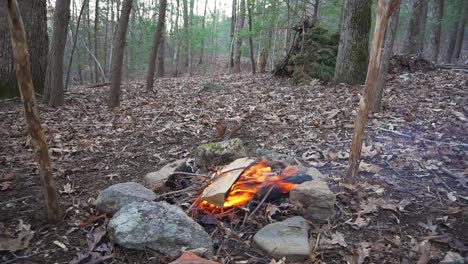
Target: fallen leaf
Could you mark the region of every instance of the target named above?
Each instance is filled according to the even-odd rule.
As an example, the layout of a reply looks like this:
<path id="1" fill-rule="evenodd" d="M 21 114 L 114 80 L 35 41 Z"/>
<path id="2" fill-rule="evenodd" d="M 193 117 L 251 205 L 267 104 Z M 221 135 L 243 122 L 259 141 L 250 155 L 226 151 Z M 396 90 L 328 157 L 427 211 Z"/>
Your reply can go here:
<path id="1" fill-rule="evenodd" d="M 427 219 L 427 223 L 425 223 L 419 222 L 418 225 L 430 231 L 432 232 L 430 233 L 435 233 L 435 231 L 436 231 L 438 227 L 437 224 L 433 224 L 433 223 L 431 219 Z"/>
<path id="2" fill-rule="evenodd" d="M 440 264 L 461 263 L 465 263 L 464 258 L 458 253 L 450 251 L 448 251 L 445 256 L 444 258 L 440 263 Z"/>
<path id="3" fill-rule="evenodd" d="M 56 240 L 52 242 L 54 243 L 52 244 L 54 244 L 59 247 L 63 249 L 64 251 L 68 251 L 68 249 L 66 245 L 60 241 Z"/>
<path id="4" fill-rule="evenodd" d="M 0 176 L 0 182 L 3 181 L 7 181 L 12 180 L 15 176 L 14 172 L 12 170 L 11 172 L 3 174 L 4 175 Z"/>
<path id="5" fill-rule="evenodd" d="M 457 192 L 449 192 L 448 194 L 447 192 L 447 197 L 450 201 L 455 202 L 457 199 L 456 195 L 455 197 L 456 193 Z"/>
<path id="6" fill-rule="evenodd" d="M 15 237 L 6 230 L 0 230 L 0 251 L 4 251 L 15 252 L 27 248 L 29 245 L 30 241 L 34 235 L 34 232 L 30 230 L 30 225 L 24 224 L 21 219 L 16 229 L 17 233 Z"/>
<path id="7" fill-rule="evenodd" d="M 348 246 L 346 242 L 345 241 L 343 234 L 339 232 L 335 232 L 337 233 L 332 234 L 331 239 L 331 243 L 333 244 L 337 244 L 341 246 L 346 248 Z"/>
<path id="8" fill-rule="evenodd" d="M 169 263 L 170 264 L 219 264 L 221 263 L 209 260 L 207 260 L 202 258 L 189 251 L 185 251 L 180 257 L 174 261 Z"/>
<path id="9" fill-rule="evenodd" d="M 358 264 L 362 264 L 366 258 L 368 258 L 370 254 L 371 247 L 370 243 L 366 242 L 361 242 L 359 245 L 359 247 L 356 252 L 358 257 L 357 262 Z"/>
<path id="10" fill-rule="evenodd" d="M 75 188 L 74 190 L 72 186 L 70 183 L 66 183 L 63 187 L 63 190 L 60 191 L 60 193 L 69 194 L 71 194 L 75 192 Z"/>
<path id="11" fill-rule="evenodd" d="M 359 170 L 361 171 L 365 171 L 373 174 L 377 174 L 383 169 L 377 165 L 374 165 L 366 163 L 361 161 L 359 166 Z"/>
<path id="12" fill-rule="evenodd" d="M 9 189 L 11 187 L 12 183 L 11 181 L 7 181 L 0 183 L 0 191 L 5 191 Z"/>

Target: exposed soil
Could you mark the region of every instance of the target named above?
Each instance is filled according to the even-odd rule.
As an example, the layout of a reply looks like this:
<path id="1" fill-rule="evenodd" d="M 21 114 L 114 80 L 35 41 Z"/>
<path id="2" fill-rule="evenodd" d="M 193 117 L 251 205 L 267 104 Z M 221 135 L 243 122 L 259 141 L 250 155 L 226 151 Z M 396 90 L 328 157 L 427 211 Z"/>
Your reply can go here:
<path id="1" fill-rule="evenodd" d="M 433 71 L 390 76 L 385 93 L 382 112 L 374 115 L 370 120 L 363 153 L 365 165 L 358 186 L 339 185 L 339 179 L 346 169 L 355 111 L 362 88 L 358 86 L 309 84 L 295 87 L 291 81 L 264 75 L 259 76 L 221 75 L 187 78 L 164 78 L 156 81 L 154 92 L 145 91 L 141 82 L 124 83 L 122 107 L 110 111 L 106 106 L 108 87 L 93 88 L 73 87 L 67 96 L 65 107 L 54 109 L 39 106 L 54 165 L 54 172 L 60 193 L 62 220 L 57 226 L 50 226 L 45 223 L 45 213 L 39 180 L 20 100 L 8 100 L 0 102 L 0 191 L 0 230 L 15 228 L 20 221 L 31 226 L 34 235 L 27 249 L 14 253 L 0 252 L 0 263 L 26 255 L 14 263 L 68 263 L 87 247 L 86 235 L 94 224 L 100 224 L 103 220 L 92 204 L 99 191 L 115 183 L 129 181 L 141 182 L 144 175 L 174 160 L 188 157 L 199 144 L 223 139 L 216 133 L 215 124 L 221 122 L 229 132 L 243 124 L 232 136 L 241 138 L 251 151 L 260 148 L 294 156 L 305 165 L 315 166 L 328 177 L 332 189 L 338 193 L 337 214 L 331 224 L 314 228 L 312 238 L 320 237 L 310 263 L 338 263 L 362 259 L 369 263 L 414 263 L 424 254 L 430 254 L 432 263 L 438 263 L 449 250 L 464 255 L 468 254 L 468 159 L 467 88 L 468 74 L 450 71 Z M 250 245 L 250 239 L 257 230 L 274 219 L 280 220 L 295 213 L 279 201 L 274 205 L 264 204 L 246 228 L 228 218 L 221 220 L 226 229 L 205 225 L 213 234 L 218 254 L 214 259 L 224 263 L 270 263 L 270 259 Z M 116 246 L 113 257 L 105 263 L 167 263 L 170 259 L 151 251 L 131 251 Z M 378 203 L 380 198 L 393 206 L 405 202 L 403 208 L 377 209 L 365 215 L 361 212 Z M 332 244 L 328 249 L 319 246 L 337 232 L 342 234 L 346 245 Z M 203 89 L 205 83 L 222 84 L 219 89 Z M 270 216 L 272 206 L 282 209 L 276 215 Z M 430 250 L 422 249 L 422 241 L 430 241 Z M 367 222 L 359 228 L 359 215 Z"/>

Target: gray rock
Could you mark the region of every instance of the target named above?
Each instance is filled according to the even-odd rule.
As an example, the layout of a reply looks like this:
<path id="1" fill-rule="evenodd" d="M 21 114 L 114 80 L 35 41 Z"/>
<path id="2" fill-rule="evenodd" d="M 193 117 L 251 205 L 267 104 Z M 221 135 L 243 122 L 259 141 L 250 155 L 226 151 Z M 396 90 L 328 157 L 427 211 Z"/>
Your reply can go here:
<path id="1" fill-rule="evenodd" d="M 327 178 L 317 169 L 313 167 L 308 167 L 306 171 L 306 174 L 312 176 L 313 179 L 319 179 L 323 180 Z"/>
<path id="2" fill-rule="evenodd" d="M 283 222 L 273 223 L 266 226 L 256 233 L 253 239 L 257 246 L 272 257 L 277 258 L 286 257 L 286 261 L 298 261 L 303 260 L 308 257 L 311 250 L 311 247 L 309 243 L 308 235 L 310 227 L 306 220 L 300 216 L 296 216 L 285 220 Z"/>
<path id="3" fill-rule="evenodd" d="M 212 253 L 212 240 L 202 227 L 192 219 L 185 214 L 179 207 L 163 202 L 155 202 L 146 201 L 142 202 L 136 202 L 125 206 L 115 214 L 109 223 L 108 228 L 111 238 L 120 245 L 126 248 L 143 250 L 146 246 L 163 254 L 174 255 L 178 254 L 185 250 L 204 248 L 208 249 L 208 252 Z"/>
<path id="4" fill-rule="evenodd" d="M 334 204 L 335 204 L 336 196 L 329 188 L 326 182 L 319 179 L 307 182 L 305 182 L 293 188 L 290 192 L 290 201 L 300 212 L 305 218 L 313 222 L 326 223 L 329 219 L 335 215 Z"/>
<path id="5" fill-rule="evenodd" d="M 149 188 L 154 190 L 163 187 L 174 172 L 181 171 L 185 171 L 186 161 L 186 159 L 181 159 L 176 161 L 175 161 L 165 165 L 160 170 L 146 174 L 144 178 L 145 185 Z"/>
<path id="6" fill-rule="evenodd" d="M 113 214 L 117 211 L 124 206 L 133 202 L 144 201 L 150 201 L 158 198 L 154 192 L 135 182 L 127 182 L 113 185 L 100 192 L 96 200 L 96 207 L 102 211 L 108 213 Z"/>
<path id="7" fill-rule="evenodd" d="M 195 162 L 197 166 L 203 167 L 207 167 L 213 165 L 218 165 L 227 163 L 239 158 L 247 156 L 247 154 L 244 146 L 242 140 L 236 138 L 218 142 L 213 142 L 201 145 L 197 147 L 194 154 Z"/>
<path id="8" fill-rule="evenodd" d="M 256 149 L 254 153 L 255 153 L 255 156 L 258 156 L 266 158 L 271 160 L 282 161 L 292 165 L 297 163 L 294 156 L 289 155 L 276 152 L 264 149 Z"/>

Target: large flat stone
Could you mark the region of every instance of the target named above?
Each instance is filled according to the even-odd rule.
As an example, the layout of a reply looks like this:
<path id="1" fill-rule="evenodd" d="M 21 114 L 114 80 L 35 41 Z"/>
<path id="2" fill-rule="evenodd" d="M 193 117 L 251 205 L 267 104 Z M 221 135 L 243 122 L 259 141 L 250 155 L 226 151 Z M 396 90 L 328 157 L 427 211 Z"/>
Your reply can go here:
<path id="1" fill-rule="evenodd" d="M 96 200 L 96 207 L 100 210 L 110 214 L 114 213 L 124 206 L 133 202 L 142 201 L 150 201 L 158 198 L 154 192 L 135 182 L 127 182 L 125 183 L 119 183 L 111 186 L 100 192 Z"/>
<path id="2" fill-rule="evenodd" d="M 299 211 L 305 218 L 313 222 L 320 223 L 326 223 L 329 219 L 335 215 L 335 211 L 334 207 L 336 196 L 329 188 L 326 182 L 319 179 L 314 181 L 305 182 L 293 188 L 290 192 L 290 201 Z"/>

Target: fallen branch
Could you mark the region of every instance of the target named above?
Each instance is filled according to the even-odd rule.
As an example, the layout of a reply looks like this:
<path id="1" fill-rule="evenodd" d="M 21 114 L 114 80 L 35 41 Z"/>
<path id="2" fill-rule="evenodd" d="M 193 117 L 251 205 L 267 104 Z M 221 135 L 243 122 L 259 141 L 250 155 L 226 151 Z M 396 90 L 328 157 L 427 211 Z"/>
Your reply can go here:
<path id="1" fill-rule="evenodd" d="M 421 138 L 415 138 L 415 139 L 426 142 L 445 145 L 457 146 L 468 147 L 468 144 L 466 143 L 461 143 L 447 142 L 432 140 Z M 413 139 L 414 138 L 410 135 L 406 134 L 396 131 L 380 128 L 380 130 L 402 137 L 404 137 L 409 139 Z"/>

